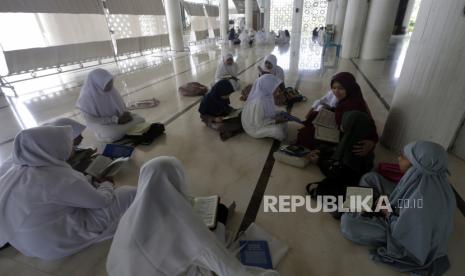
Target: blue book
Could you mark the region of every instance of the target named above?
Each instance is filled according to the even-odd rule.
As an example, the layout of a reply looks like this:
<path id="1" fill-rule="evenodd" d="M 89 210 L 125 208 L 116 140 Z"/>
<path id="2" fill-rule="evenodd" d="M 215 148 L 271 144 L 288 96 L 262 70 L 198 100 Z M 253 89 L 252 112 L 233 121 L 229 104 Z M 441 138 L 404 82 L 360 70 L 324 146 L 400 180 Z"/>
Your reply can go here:
<path id="1" fill-rule="evenodd" d="M 260 267 L 266 269 L 271 269 L 273 268 L 271 256 L 268 244 L 268 242 L 264 240 L 240 240 L 240 257 L 241 263 L 245 265 L 250 266 Z"/>
<path id="2" fill-rule="evenodd" d="M 304 125 L 304 123 L 301 119 L 290 114 L 286 112 L 281 112 L 281 115 L 289 121 L 293 121 L 298 123 Z"/>
<path id="3" fill-rule="evenodd" d="M 131 156 L 134 149 L 134 147 L 129 146 L 125 145 L 111 144 L 107 144 L 102 154 L 104 156 L 114 159 L 122 157 L 129 157 Z"/>

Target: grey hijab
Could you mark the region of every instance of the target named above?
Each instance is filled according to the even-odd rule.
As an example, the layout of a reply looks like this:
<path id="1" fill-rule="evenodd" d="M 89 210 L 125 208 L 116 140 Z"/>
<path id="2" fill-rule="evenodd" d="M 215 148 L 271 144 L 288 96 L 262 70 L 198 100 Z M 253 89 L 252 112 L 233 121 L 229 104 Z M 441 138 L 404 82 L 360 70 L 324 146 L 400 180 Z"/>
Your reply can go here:
<path id="1" fill-rule="evenodd" d="M 447 176 L 448 172 L 447 153 L 441 146 L 432 142 L 419 141 L 408 144 L 404 149 L 404 154 L 413 166 L 405 174 L 389 197 L 390 202 L 394 212 L 387 221 L 387 243 L 385 247 L 378 248 L 373 259 L 395 266 L 402 271 L 410 271 L 418 275 L 440 275 L 448 269 L 447 246 L 453 225 L 453 218 L 456 205 L 455 197 Z M 422 209 L 417 205 L 422 200 Z M 416 208 L 411 207 L 416 202 Z M 407 201 L 410 206 L 406 208 Z"/>

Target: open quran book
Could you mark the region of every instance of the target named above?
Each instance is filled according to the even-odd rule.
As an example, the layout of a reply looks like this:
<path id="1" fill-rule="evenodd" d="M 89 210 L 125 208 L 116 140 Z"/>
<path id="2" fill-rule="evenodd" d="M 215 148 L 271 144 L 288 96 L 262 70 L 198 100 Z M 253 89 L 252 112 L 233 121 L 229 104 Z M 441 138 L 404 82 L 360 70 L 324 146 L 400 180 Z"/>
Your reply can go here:
<path id="1" fill-rule="evenodd" d="M 335 113 L 329 110 L 322 108 L 318 113 L 317 117 L 312 122 L 315 128 L 315 134 L 314 138 L 318 140 L 334 143 L 338 143 L 340 139 L 340 132 L 337 125 L 335 117 Z"/>

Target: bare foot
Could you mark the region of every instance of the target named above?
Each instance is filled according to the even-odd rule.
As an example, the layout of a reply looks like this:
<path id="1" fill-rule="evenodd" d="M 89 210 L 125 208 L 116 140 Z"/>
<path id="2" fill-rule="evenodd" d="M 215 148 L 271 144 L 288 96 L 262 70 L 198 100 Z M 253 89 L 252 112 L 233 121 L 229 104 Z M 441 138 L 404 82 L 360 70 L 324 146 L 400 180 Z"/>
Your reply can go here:
<path id="1" fill-rule="evenodd" d="M 310 162 L 315 163 L 318 161 L 320 152 L 319 150 L 312 150 L 307 156 L 306 154 L 306 158 L 310 160 Z"/>

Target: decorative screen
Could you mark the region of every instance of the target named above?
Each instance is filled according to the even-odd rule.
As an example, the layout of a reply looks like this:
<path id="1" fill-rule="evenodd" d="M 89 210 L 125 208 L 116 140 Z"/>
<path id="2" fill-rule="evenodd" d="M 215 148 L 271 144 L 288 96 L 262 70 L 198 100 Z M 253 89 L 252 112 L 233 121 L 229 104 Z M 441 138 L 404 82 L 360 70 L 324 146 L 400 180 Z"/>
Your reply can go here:
<path id="1" fill-rule="evenodd" d="M 326 25 L 326 17 L 328 4 L 328 0 L 304 0 L 304 4 L 302 24 L 302 32 L 303 36 L 311 36 L 313 28 Z M 286 29 L 292 31 L 293 0 L 271 0 L 270 21 L 271 30 L 277 31 Z"/>

